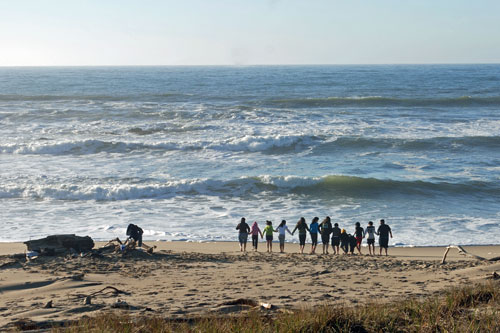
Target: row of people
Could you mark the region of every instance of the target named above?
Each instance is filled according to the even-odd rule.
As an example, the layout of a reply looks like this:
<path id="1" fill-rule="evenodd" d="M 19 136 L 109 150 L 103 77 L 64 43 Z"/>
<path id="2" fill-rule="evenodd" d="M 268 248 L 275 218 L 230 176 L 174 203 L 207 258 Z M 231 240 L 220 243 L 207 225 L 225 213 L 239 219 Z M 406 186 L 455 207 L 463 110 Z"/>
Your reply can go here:
<path id="1" fill-rule="evenodd" d="M 311 254 L 315 254 L 318 241 L 318 233 L 321 237 L 323 248 L 323 254 L 329 254 L 330 239 L 333 252 L 333 254 L 340 254 L 340 248 L 345 253 L 354 253 L 354 249 L 357 249 L 358 253 L 362 254 L 361 248 L 362 240 L 366 237 L 370 256 L 375 254 L 375 235 L 379 235 L 380 256 L 383 248 L 387 256 L 389 238 L 393 237 L 391 227 L 386 224 L 384 219 L 380 219 L 380 225 L 376 231 L 372 221 L 368 222 L 366 229 L 362 228 L 359 222 L 356 222 L 353 235 L 347 233 L 345 229 L 340 229 L 339 224 L 335 223 L 332 225 L 330 217 L 327 216 L 320 224 L 318 217 L 314 217 L 311 223 L 307 225 L 305 218 L 301 217 L 292 232 L 286 225 L 286 220 L 282 220 L 277 229 L 273 228 L 271 220 L 266 221 L 266 227 L 261 231 L 256 220 L 251 227 L 246 223 L 244 216 L 236 228 L 239 232 L 240 251 L 246 252 L 246 245 L 249 233 L 252 238 L 253 251 L 257 251 L 259 234 L 262 239 L 265 235 L 266 241 L 267 252 L 272 252 L 273 233 L 278 233 L 278 237 L 280 245 L 280 252 L 284 253 L 285 243 L 285 238 L 287 231 L 292 237 L 297 230 L 299 238 L 300 253 L 304 252 L 307 234 L 309 233 L 311 240 Z"/>

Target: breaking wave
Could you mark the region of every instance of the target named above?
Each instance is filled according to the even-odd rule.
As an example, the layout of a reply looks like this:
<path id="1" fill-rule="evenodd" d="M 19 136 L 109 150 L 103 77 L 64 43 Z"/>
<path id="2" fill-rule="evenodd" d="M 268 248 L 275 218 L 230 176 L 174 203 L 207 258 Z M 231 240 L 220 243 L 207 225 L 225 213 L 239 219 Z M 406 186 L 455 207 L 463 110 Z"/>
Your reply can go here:
<path id="1" fill-rule="evenodd" d="M 248 136 L 223 140 L 218 142 L 206 141 L 180 142 L 169 142 L 151 143 L 91 140 L 84 140 L 57 142 L 53 142 L 46 140 L 41 140 L 37 142 L 26 144 L 9 144 L 0 146 L 0 153 L 43 155 L 85 155 L 103 153 L 128 153 L 136 151 L 163 151 L 182 150 L 184 151 L 206 149 L 221 151 L 262 152 L 275 153 L 283 153 L 300 150 L 310 145 L 320 139 L 314 136 L 290 135 Z"/>
<path id="2" fill-rule="evenodd" d="M 0 153 L 13 154 L 40 155 L 86 155 L 102 153 L 120 153 L 160 151 L 184 151 L 209 150 L 235 152 L 260 152 L 272 154 L 284 154 L 302 151 L 308 148 L 313 148 L 313 152 L 322 153 L 326 151 L 345 150 L 368 150 L 395 149 L 411 151 L 424 151 L 462 149 L 500 149 L 500 136 L 440 137 L 420 139 L 355 137 L 349 136 L 339 137 L 332 140 L 325 137 L 310 135 L 280 135 L 258 136 L 246 135 L 246 136 L 217 141 L 206 141 L 200 140 L 188 142 L 158 142 L 154 143 L 90 140 L 84 140 L 55 142 L 45 139 L 26 144 L 12 144 L 0 145 Z"/>
<path id="3" fill-rule="evenodd" d="M 432 197 L 440 195 L 458 196 L 456 195 L 500 197 L 500 188 L 498 184 L 478 181 L 474 182 L 458 183 L 418 181 L 404 181 L 336 175 L 319 177 L 277 176 L 264 175 L 257 177 L 244 177 L 237 179 L 227 180 L 200 179 L 167 181 L 160 183 L 137 184 L 123 183 L 82 185 L 64 184 L 28 184 L 24 185 L 14 184 L 0 186 L 0 198 L 6 199 L 17 198 L 28 198 L 62 200 L 91 200 L 104 201 L 150 199 L 158 199 L 179 196 L 198 196 L 243 197 L 261 195 L 301 195 L 319 198 L 326 198 L 345 197 L 358 198 L 381 197 L 395 195 Z"/>

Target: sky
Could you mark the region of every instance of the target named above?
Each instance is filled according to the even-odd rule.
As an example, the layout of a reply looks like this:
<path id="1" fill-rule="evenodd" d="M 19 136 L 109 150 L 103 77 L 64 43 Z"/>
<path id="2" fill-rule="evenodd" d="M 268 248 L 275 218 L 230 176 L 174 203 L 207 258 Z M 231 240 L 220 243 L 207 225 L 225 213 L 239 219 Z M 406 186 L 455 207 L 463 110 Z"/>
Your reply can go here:
<path id="1" fill-rule="evenodd" d="M 0 0 L 0 66 L 71 66 L 142 65 L 243 65 L 302 64 L 387 64 L 452 63 L 500 63 L 500 1 L 496 0 L 364 0 L 135 0 Z"/>

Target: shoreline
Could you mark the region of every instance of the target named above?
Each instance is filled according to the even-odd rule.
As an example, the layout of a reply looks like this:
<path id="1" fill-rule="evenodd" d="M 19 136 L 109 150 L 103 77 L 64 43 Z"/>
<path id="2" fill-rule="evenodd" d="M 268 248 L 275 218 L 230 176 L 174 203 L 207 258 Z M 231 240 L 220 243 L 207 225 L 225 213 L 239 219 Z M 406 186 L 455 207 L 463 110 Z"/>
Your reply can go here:
<path id="1" fill-rule="evenodd" d="M 229 252 L 233 254 L 240 253 L 238 241 L 184 241 L 176 240 L 170 241 L 158 240 L 154 241 L 144 240 L 144 243 L 157 246 L 158 250 L 180 251 L 184 251 L 216 254 L 222 252 Z M 402 255 L 407 256 L 411 256 L 416 253 L 424 252 L 433 257 L 438 257 L 441 252 L 441 257 L 448 245 L 418 246 L 401 246 L 393 245 L 388 248 L 389 256 L 397 257 Z M 500 244 L 474 245 L 450 244 L 451 245 L 459 245 L 465 248 L 471 249 L 472 253 L 487 257 L 491 253 L 497 253 L 492 257 L 500 255 Z M 0 255 L 12 255 L 26 252 L 26 245 L 22 242 L 0 242 Z M 299 244 L 294 242 L 285 242 L 285 254 L 299 253 Z M 258 253 L 265 253 L 265 241 L 259 240 Z M 279 254 L 279 241 L 273 241 L 273 253 Z M 94 240 L 95 245 L 95 249 L 100 247 L 107 243 L 107 241 Z M 323 244 L 319 241 L 316 251 L 316 255 L 321 254 Z M 247 244 L 247 253 L 254 253 L 252 249 L 251 239 Z M 311 245 L 310 243 L 306 243 L 304 255 L 308 255 Z M 362 245 L 363 255 L 369 251 L 365 242 Z M 375 248 L 376 254 L 380 249 L 376 241 Z M 331 244 L 328 251 L 332 254 Z M 449 253 L 451 257 L 454 257 L 453 253 Z M 463 256 L 457 256 L 464 258 Z"/>
<path id="2" fill-rule="evenodd" d="M 389 247 L 389 256 L 298 254 L 299 244 L 287 243 L 283 254 L 279 253 L 279 245 L 275 245 L 271 254 L 265 253 L 265 243 L 259 243 L 259 252 L 240 253 L 238 242 L 144 242 L 149 245 L 157 245 L 152 256 L 140 251 L 134 251 L 124 256 L 120 253 L 108 252 L 84 257 L 65 255 L 51 257 L 43 256 L 27 262 L 23 254 L 27 247 L 22 243 L 0 243 L 0 331 L 17 320 L 48 321 L 75 320 L 85 315 L 92 316 L 108 311 L 128 314 L 132 316 L 154 315 L 170 318 L 189 318 L 202 315 L 237 315 L 244 311 L 243 307 L 226 304 L 236 300 L 247 299 L 272 305 L 273 309 L 283 311 L 320 306 L 326 304 L 367 304 L 371 302 L 389 302 L 396 299 L 412 297 L 427 297 L 450 287 L 486 281 L 493 272 L 500 272 L 500 262 L 485 262 L 459 255 L 456 249 L 448 253 L 446 264 L 440 264 L 446 247 Z M 500 257 L 500 245 L 465 247 L 470 253 L 488 258 Z M 84 296 L 93 294 L 91 304 L 84 304 Z M 102 246 L 105 242 L 96 242 L 96 248 Z M 310 244 L 306 244 L 305 252 L 309 252 Z M 124 292 L 117 294 L 110 287 Z M 127 306 L 116 309 L 118 303 Z M 251 243 L 246 248 L 251 250 Z"/>

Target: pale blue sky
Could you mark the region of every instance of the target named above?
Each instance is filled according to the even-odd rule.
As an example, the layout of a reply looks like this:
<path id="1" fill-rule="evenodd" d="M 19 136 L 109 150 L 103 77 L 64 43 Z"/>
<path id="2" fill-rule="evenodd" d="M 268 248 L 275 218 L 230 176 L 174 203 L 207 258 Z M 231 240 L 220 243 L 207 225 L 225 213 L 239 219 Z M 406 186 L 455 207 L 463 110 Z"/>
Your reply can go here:
<path id="1" fill-rule="evenodd" d="M 163 0 L 0 0 L 0 66 L 27 65 L 241 65 L 264 64 L 368 64 L 435 63 L 500 63 L 500 1 L 429 0 L 344 0 L 181 0 L 177 1 Z"/>

